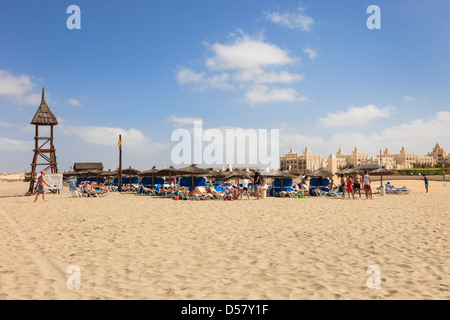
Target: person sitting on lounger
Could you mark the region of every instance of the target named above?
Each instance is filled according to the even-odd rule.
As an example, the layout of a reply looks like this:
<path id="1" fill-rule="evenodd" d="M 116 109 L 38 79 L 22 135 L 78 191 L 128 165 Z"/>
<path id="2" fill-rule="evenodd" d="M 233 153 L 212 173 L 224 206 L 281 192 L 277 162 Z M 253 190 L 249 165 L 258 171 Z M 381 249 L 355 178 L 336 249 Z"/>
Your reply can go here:
<path id="1" fill-rule="evenodd" d="M 330 189 L 333 189 L 338 187 L 336 184 L 335 185 L 333 179 L 331 179 L 329 186 Z"/>
<path id="2" fill-rule="evenodd" d="M 393 190 L 402 190 L 406 189 L 406 186 L 404 186 L 400 188 L 398 188 L 390 184 L 392 183 L 388 182 L 386 184 L 386 188 Z"/>
<path id="3" fill-rule="evenodd" d="M 202 194 L 201 190 L 197 187 L 196 187 L 188 194 L 192 196 L 198 194 Z"/>

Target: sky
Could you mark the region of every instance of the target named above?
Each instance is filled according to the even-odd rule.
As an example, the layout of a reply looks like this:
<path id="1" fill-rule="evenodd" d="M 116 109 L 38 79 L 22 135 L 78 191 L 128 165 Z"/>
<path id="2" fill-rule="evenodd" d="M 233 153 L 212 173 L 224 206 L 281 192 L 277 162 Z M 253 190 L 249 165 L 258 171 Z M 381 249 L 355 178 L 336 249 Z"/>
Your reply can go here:
<path id="1" fill-rule="evenodd" d="M 0 172 L 29 172 L 33 154 L 34 127 L 30 123 L 40 103 L 41 91 L 45 87 L 47 103 L 60 122 L 55 128 L 55 144 L 59 171 L 67 171 L 76 162 L 103 162 L 105 169 L 118 167 L 118 135 L 123 134 L 123 165 L 142 170 L 173 165 L 172 151 L 179 141 L 171 141 L 172 134 L 181 127 L 193 133 L 193 120 L 202 121 L 203 130 L 212 129 L 225 133 L 226 128 L 279 130 L 279 154 L 284 155 L 292 147 L 301 153 L 308 146 L 313 153 L 327 157 L 342 147 L 346 154 L 357 148 L 373 157 L 386 147 L 396 154 L 404 145 L 412 154 L 425 155 L 439 142 L 446 151 L 450 148 L 450 22 L 446 14 L 450 11 L 450 2 L 446 0 L 415 0 L 271 1 L 265 0 L 127 1 L 1 0 L 0 8 Z M 380 29 L 368 29 L 374 11 L 366 12 L 371 4 L 380 7 Z M 66 23 L 74 23 L 74 11 L 66 12 L 71 4 L 80 7 L 80 29 L 69 29 Z M 202 167 L 227 165 L 223 162 L 206 166 L 203 162 Z"/>

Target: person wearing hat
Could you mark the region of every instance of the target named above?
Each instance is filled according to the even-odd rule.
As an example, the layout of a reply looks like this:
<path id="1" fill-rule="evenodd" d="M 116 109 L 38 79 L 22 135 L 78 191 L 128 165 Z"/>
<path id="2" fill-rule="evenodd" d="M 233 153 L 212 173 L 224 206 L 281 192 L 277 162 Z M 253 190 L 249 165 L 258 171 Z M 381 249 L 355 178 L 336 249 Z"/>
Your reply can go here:
<path id="1" fill-rule="evenodd" d="M 243 181 L 242 183 L 243 189 L 240 195 L 240 201 L 242 198 L 242 196 L 245 191 L 246 193 L 249 201 L 250 199 L 248 190 L 249 182 L 246 178 L 246 177 L 242 176 L 244 177 L 242 177 Z"/>

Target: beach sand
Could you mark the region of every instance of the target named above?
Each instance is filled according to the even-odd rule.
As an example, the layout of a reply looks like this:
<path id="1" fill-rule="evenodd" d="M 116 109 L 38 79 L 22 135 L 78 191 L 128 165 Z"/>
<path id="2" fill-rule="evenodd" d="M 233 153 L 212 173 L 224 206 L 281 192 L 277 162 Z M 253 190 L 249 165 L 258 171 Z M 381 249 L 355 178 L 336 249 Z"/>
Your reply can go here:
<path id="1" fill-rule="evenodd" d="M 269 198 L 259 201 L 177 201 L 130 194 L 110 193 L 106 198 L 70 198 L 66 187 L 60 195 L 47 195 L 48 202 L 33 203 L 34 197 L 14 196 L 25 194 L 29 184 L 21 182 L 0 183 L 0 299 L 261 299 L 450 299 L 450 182 L 444 187 L 442 182 L 430 182 L 430 193 L 425 194 L 422 180 L 395 181 L 395 185 L 406 185 L 413 190 L 409 195 L 374 195 L 374 200 L 348 200 L 324 198 L 291 199 Z M 70 275 L 66 271 L 70 265 L 79 266 L 81 273 L 81 290 L 68 290 L 66 283 Z M 380 289 L 368 289 L 366 283 L 370 276 L 366 268 L 376 265 L 380 271 Z"/>

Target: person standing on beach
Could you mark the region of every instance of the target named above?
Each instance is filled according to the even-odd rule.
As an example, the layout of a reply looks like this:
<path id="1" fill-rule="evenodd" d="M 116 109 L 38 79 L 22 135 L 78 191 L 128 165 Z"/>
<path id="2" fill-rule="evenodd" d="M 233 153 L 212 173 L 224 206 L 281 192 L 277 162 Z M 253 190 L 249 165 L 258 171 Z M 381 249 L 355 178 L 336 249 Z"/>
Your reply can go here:
<path id="1" fill-rule="evenodd" d="M 240 201 L 242 198 L 242 196 L 245 191 L 246 193 L 249 201 L 250 199 L 248 190 L 249 182 L 246 178 L 246 177 L 243 176 L 242 178 L 243 180 L 242 185 L 243 189 L 240 196 Z"/>
<path id="2" fill-rule="evenodd" d="M 367 199 L 368 199 L 370 195 L 370 199 L 374 199 L 372 197 L 371 183 L 371 179 L 367 172 L 368 171 L 364 171 L 365 174 L 363 178 L 364 187 L 366 198 Z"/>
<path id="3" fill-rule="evenodd" d="M 44 186 L 50 187 L 47 183 L 45 179 L 45 177 L 46 173 L 44 169 L 41 173 L 41 174 L 38 179 L 37 184 L 35 191 L 36 194 L 34 202 L 36 202 L 37 201 L 40 194 L 42 194 L 42 198 L 44 202 L 46 202 L 45 197 L 45 193 Z"/>
<path id="4" fill-rule="evenodd" d="M 350 194 L 352 195 L 353 199 L 355 199 L 354 195 L 353 184 L 352 178 L 350 175 L 347 180 L 347 189 L 349 200 L 350 198 Z"/>
<path id="5" fill-rule="evenodd" d="M 342 189 L 342 197 L 344 200 L 345 196 L 345 192 L 346 186 L 344 175 L 345 174 L 341 174 L 340 186 Z"/>
<path id="6" fill-rule="evenodd" d="M 255 169 L 254 172 L 254 186 L 256 191 L 257 199 L 258 201 L 260 198 L 260 190 L 261 176 L 259 172 Z"/>
<path id="7" fill-rule="evenodd" d="M 362 179 L 358 172 L 359 171 L 356 171 L 356 175 L 354 180 L 353 183 L 353 191 L 356 195 L 356 191 L 358 191 L 359 195 L 359 198 L 361 198 L 361 185 Z"/>
<path id="8" fill-rule="evenodd" d="M 424 176 L 423 174 L 423 179 L 425 183 L 426 193 L 428 193 L 428 188 L 429 184 L 428 179 L 425 174 Z"/>

